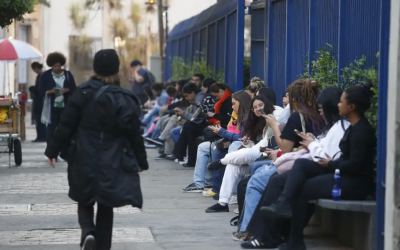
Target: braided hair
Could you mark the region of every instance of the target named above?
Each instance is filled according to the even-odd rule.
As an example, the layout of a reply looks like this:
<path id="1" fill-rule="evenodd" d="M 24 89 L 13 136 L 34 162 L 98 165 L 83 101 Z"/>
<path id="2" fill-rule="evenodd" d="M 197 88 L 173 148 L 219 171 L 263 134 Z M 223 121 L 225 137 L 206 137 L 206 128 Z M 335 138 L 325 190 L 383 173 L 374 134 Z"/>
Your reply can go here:
<path id="1" fill-rule="evenodd" d="M 291 84 L 288 88 L 290 108 L 292 114 L 295 110 L 304 116 L 306 123 L 307 123 L 312 125 L 313 133 L 314 135 L 318 135 L 323 128 L 324 124 L 322 117 L 318 114 L 318 108 L 317 97 L 319 93 L 318 83 L 309 79 L 298 79 Z"/>

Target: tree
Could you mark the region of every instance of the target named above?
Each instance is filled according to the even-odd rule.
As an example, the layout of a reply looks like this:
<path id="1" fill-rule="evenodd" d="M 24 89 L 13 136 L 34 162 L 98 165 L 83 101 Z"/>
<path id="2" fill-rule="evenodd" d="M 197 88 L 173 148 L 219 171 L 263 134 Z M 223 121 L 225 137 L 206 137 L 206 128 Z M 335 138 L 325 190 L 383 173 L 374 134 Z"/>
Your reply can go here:
<path id="1" fill-rule="evenodd" d="M 34 0 L 1 0 L 0 3 L 0 27 L 3 28 L 13 23 L 14 19 L 18 21 L 22 21 L 23 19 L 24 14 L 31 13 L 34 11 L 34 6 L 37 2 Z"/>
<path id="2" fill-rule="evenodd" d="M 133 3 L 131 7 L 131 12 L 129 17 L 132 22 L 134 28 L 135 34 L 135 36 L 138 36 L 140 32 L 139 31 L 139 27 L 141 18 L 141 14 L 140 5 L 136 3 Z"/>

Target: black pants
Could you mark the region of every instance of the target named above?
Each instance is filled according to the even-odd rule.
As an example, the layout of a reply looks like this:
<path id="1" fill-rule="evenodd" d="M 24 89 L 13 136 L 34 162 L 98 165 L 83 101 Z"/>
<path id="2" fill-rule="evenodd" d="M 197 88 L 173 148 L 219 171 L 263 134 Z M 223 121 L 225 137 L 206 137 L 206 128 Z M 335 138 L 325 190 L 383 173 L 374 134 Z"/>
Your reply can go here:
<path id="1" fill-rule="evenodd" d="M 311 160 L 303 159 L 298 159 L 295 162 L 291 171 L 283 174 L 273 176 L 270 180 L 269 184 L 263 196 L 261 206 L 267 206 L 278 200 L 279 196 L 283 194 L 291 200 L 293 205 L 292 209 L 293 215 L 291 221 L 280 219 L 275 219 L 268 218 L 261 220 L 263 225 L 252 220 L 257 218 L 253 217 L 249 227 L 253 233 L 257 233 L 260 240 L 271 242 L 277 242 L 282 234 L 282 229 L 286 234 L 291 225 L 290 241 L 303 241 L 303 229 L 307 224 L 312 215 L 313 211 L 312 205 L 308 204 L 308 200 L 327 199 L 331 199 L 334 177 L 333 170 L 321 168 L 319 164 Z M 364 200 L 370 192 L 372 183 L 372 178 L 368 176 L 353 176 L 341 175 L 342 183 L 342 189 L 341 198 L 344 200 Z M 261 230 L 258 234 L 254 229 Z M 260 215 L 257 209 L 258 217 Z"/>
<path id="2" fill-rule="evenodd" d="M 179 159 L 183 159 L 186 154 L 186 148 L 188 148 L 188 166 L 195 166 L 197 155 L 197 145 L 195 141 L 196 138 L 203 135 L 203 131 L 206 127 L 206 123 L 197 124 L 193 122 L 187 121 L 184 125 L 177 143 L 176 144 L 174 150 L 174 156 Z"/>
<path id="3" fill-rule="evenodd" d="M 51 114 L 51 124 L 47 125 L 47 142 L 51 141 L 53 139 L 54 133 L 59 123 L 64 110 L 64 108 L 58 108 L 52 107 Z"/>
<path id="4" fill-rule="evenodd" d="M 36 129 L 37 133 L 37 137 L 36 140 L 41 141 L 46 141 L 47 137 L 47 132 L 46 125 L 41 122 L 41 113 L 40 115 L 36 115 L 34 116 Z"/>
<path id="5" fill-rule="evenodd" d="M 83 242 L 87 235 L 92 234 L 96 239 L 96 250 L 111 250 L 112 240 L 113 218 L 113 208 L 107 207 L 98 203 L 98 208 L 96 220 L 96 226 L 94 223 L 94 203 L 88 205 L 82 204 L 78 204 L 78 218 L 80 226 L 82 231 L 81 240 L 81 246 Z"/>

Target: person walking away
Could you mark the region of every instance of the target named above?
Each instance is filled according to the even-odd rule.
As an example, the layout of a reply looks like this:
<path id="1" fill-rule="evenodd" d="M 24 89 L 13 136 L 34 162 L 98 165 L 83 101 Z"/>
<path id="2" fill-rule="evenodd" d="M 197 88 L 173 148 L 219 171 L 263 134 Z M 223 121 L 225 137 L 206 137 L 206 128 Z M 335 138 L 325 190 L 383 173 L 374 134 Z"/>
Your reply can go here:
<path id="1" fill-rule="evenodd" d="M 135 60 L 130 64 L 133 73 L 132 78 L 132 91 L 137 97 L 140 101 L 142 105 L 146 103 L 148 99 L 148 97 L 145 92 L 145 88 L 151 85 L 155 82 L 155 78 L 149 70 L 143 66 L 141 62 L 137 60 Z"/>
<path id="2" fill-rule="evenodd" d="M 76 88 L 76 84 L 73 76 L 70 72 L 61 68 L 66 64 L 66 59 L 64 55 L 58 52 L 54 52 L 49 54 L 46 61 L 47 65 L 52 68 L 43 73 L 40 78 L 39 85 L 39 93 L 41 97 L 45 98 L 47 93 L 49 97 L 51 102 L 51 122 L 47 126 L 47 143 L 51 140 L 66 106 L 70 97 L 74 92 Z"/>
<path id="3" fill-rule="evenodd" d="M 37 62 L 33 62 L 31 65 L 32 70 L 37 74 L 37 76 L 35 82 L 35 86 L 33 86 L 32 90 L 33 98 L 32 96 L 33 101 L 32 106 L 33 106 L 32 111 L 32 116 L 35 123 L 37 134 L 37 138 L 31 142 L 46 142 L 46 125 L 41 122 L 41 116 L 43 108 L 43 98 L 39 93 L 39 87 L 41 74 L 43 73 L 43 65 Z"/>
<path id="4" fill-rule="evenodd" d="M 118 75 L 119 67 L 119 58 L 115 50 L 101 50 L 95 54 L 93 66 L 95 74 L 89 81 L 81 84 L 74 94 L 62 117 L 54 136 L 47 146 L 45 154 L 49 158 L 48 163 L 54 168 L 53 161 L 65 145 L 68 144 L 68 165 L 69 197 L 78 203 L 78 219 L 82 231 L 81 240 L 81 250 L 110 250 L 112 244 L 113 208 L 129 205 L 142 209 L 143 202 L 138 172 L 149 169 L 143 139 L 140 133 L 140 101 L 130 91 L 120 87 L 120 83 Z M 98 208 L 96 223 L 93 222 L 95 202 Z"/>

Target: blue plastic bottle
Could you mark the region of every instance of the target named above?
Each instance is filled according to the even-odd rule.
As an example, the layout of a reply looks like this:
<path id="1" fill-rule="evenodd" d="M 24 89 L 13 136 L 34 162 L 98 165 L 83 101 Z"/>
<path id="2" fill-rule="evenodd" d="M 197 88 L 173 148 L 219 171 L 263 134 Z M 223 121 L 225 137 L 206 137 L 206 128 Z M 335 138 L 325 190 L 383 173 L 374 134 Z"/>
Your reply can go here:
<path id="1" fill-rule="evenodd" d="M 335 170 L 334 181 L 334 185 L 332 191 L 332 199 L 335 201 L 340 201 L 341 199 L 341 183 L 340 170 L 338 169 Z"/>

